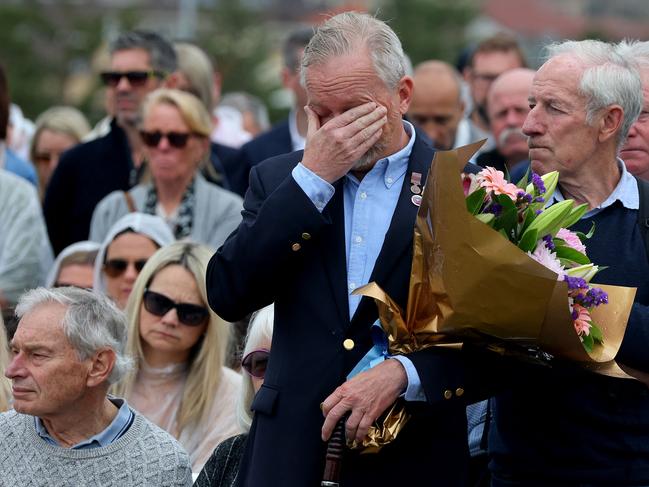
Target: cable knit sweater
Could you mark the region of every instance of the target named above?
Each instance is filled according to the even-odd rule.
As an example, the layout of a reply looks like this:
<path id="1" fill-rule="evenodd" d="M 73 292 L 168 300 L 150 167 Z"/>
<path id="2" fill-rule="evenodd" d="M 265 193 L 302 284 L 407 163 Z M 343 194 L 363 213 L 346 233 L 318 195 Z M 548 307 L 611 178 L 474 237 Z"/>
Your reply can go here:
<path id="1" fill-rule="evenodd" d="M 20 414 L 12 410 L 0 415 L 0 486 L 46 486 L 50 487 L 87 486 L 156 486 L 188 486 L 192 485 L 191 470 L 188 456 L 176 440 L 136 412 L 134 422 L 125 434 L 109 446 L 90 449 L 69 449 L 51 445 L 38 436 L 35 429 L 33 416 Z"/>

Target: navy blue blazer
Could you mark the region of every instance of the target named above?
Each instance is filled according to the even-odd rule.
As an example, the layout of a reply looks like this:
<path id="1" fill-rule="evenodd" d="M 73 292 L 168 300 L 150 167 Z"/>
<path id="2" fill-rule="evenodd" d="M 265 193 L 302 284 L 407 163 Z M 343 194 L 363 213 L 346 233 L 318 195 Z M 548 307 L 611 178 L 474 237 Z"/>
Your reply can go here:
<path id="1" fill-rule="evenodd" d="M 210 261 L 207 273 L 208 303 L 224 319 L 232 321 L 275 301 L 275 322 L 271 356 L 263 385 L 252 405 L 255 415 L 241 470 L 242 486 L 301 486 L 319 485 L 324 465 L 326 444 L 319 439 L 323 418 L 319 405 L 338 386 L 371 346 L 370 326 L 377 318 L 377 308 L 372 300 L 363 297 L 353 317 L 348 316 L 342 180 L 335 183 L 336 192 L 321 215 L 291 176 L 291 170 L 301 159 L 302 151 L 272 158 L 252 168 L 249 188 L 245 198 L 242 223 Z M 362 455 L 347 451 L 342 466 L 343 486 L 375 485 L 432 485 L 463 486 L 468 456 L 465 405 L 473 386 L 468 383 L 464 373 L 462 353 L 436 348 L 409 355 L 419 373 L 428 401 L 406 403 L 412 418 L 398 438 L 378 454 Z M 370 280 L 375 281 L 405 308 L 412 255 L 412 237 L 417 208 L 411 201 L 410 178 L 407 173 L 398 203 Z M 431 146 L 417 138 L 409 162 L 408 174 L 415 171 L 426 177 L 434 152 Z M 342 346 L 345 339 L 352 339 L 355 345 L 350 351 Z"/>

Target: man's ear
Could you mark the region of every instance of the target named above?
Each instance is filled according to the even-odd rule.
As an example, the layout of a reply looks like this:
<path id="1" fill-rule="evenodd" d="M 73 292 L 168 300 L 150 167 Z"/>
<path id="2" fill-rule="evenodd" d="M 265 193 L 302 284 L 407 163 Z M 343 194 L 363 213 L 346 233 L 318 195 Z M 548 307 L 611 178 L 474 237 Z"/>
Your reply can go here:
<path id="1" fill-rule="evenodd" d="M 116 361 L 116 353 L 111 349 L 106 348 L 98 351 L 91 359 L 90 369 L 86 381 L 88 387 L 95 387 L 104 383 L 106 383 L 112 371 Z"/>
<path id="2" fill-rule="evenodd" d="M 414 87 L 414 83 L 412 77 L 405 75 L 399 82 L 398 88 L 399 102 L 399 108 L 402 115 L 406 114 L 410 105 L 412 98 Z"/>
<path id="3" fill-rule="evenodd" d="M 623 108 L 618 105 L 612 105 L 603 109 L 604 111 L 598 123 L 599 127 L 598 142 L 604 142 L 612 138 L 616 137 L 624 118 Z"/>

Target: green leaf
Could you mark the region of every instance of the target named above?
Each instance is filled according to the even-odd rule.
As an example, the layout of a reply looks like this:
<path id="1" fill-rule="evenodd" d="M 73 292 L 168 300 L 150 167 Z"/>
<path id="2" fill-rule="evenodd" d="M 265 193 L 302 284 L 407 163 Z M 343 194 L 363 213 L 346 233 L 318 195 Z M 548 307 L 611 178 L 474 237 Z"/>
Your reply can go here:
<path id="1" fill-rule="evenodd" d="M 580 338 L 582 338 L 582 344 L 585 350 L 590 353 L 593 349 L 594 343 L 592 335 L 588 334 L 590 335 L 584 335 Z"/>
<path id="2" fill-rule="evenodd" d="M 466 201 L 467 209 L 470 214 L 475 215 L 479 212 L 483 205 L 485 199 L 486 193 L 485 188 L 480 188 L 467 196 Z"/>
<path id="3" fill-rule="evenodd" d="M 533 210 L 529 209 L 525 211 L 525 216 L 523 224 L 521 229 L 521 233 L 524 233 L 537 216 Z"/>
<path id="4" fill-rule="evenodd" d="M 541 214 L 536 217 L 523 234 L 523 238 L 525 238 L 525 234 L 535 229 L 538 235 L 542 236 L 550 234 L 554 236 L 562 224 L 565 218 L 570 212 L 573 204 L 572 200 L 566 200 L 555 204 L 545 209 Z"/>
<path id="5" fill-rule="evenodd" d="M 523 176 L 516 184 L 517 187 L 523 190 L 525 190 L 527 186 L 531 169 L 531 165 L 528 165 L 527 169 L 524 175 Z"/>
<path id="6" fill-rule="evenodd" d="M 518 247 L 525 252 L 530 252 L 535 249 L 538 237 L 538 231 L 534 229 L 530 231 L 526 231 L 518 244 Z"/>
<path id="7" fill-rule="evenodd" d="M 579 221 L 582 217 L 588 210 L 588 205 L 585 203 L 578 206 L 574 207 L 564 221 L 562 227 L 567 229 L 574 224 Z"/>
<path id="8" fill-rule="evenodd" d="M 595 343 L 602 344 L 604 339 L 603 334 L 600 328 L 591 320 L 590 336 L 592 337 Z"/>
<path id="9" fill-rule="evenodd" d="M 508 235 L 508 239 L 512 239 L 510 237 L 513 233 L 518 221 L 518 214 L 516 208 L 510 208 L 512 209 L 505 210 L 497 217 L 494 223 L 494 229 L 503 229 L 506 233 Z"/>
<path id="10" fill-rule="evenodd" d="M 585 265 L 590 263 L 589 258 L 584 254 L 566 245 L 555 245 L 555 252 L 558 258 L 562 260 L 567 260 L 575 263 L 579 265 Z"/>
<path id="11" fill-rule="evenodd" d="M 491 224 L 495 217 L 493 214 L 479 214 L 475 215 L 475 218 L 486 224 L 491 226 Z"/>

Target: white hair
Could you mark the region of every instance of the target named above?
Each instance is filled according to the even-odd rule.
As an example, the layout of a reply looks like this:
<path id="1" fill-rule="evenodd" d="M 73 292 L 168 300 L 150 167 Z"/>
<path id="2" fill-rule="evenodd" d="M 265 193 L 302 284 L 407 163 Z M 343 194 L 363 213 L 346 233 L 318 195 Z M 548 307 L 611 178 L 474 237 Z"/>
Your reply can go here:
<path id="1" fill-rule="evenodd" d="M 406 61 L 400 40 L 392 29 L 385 23 L 369 15 L 356 12 L 345 12 L 330 18 L 316 29 L 315 33 L 304 51 L 301 66 L 301 81 L 304 86 L 306 69 L 310 66 L 322 64 L 332 57 L 340 56 L 359 51 L 359 47 L 367 47 L 371 57 L 376 73 L 389 89 L 396 89 L 400 80 L 405 74 Z"/>
<path id="2" fill-rule="evenodd" d="M 643 103 L 642 86 L 637 66 L 627 50 L 611 44 L 595 40 L 584 40 L 582 41 L 567 41 L 551 44 L 545 48 L 549 59 L 562 55 L 567 55 L 576 59 L 586 67 L 581 74 L 579 92 L 587 98 L 586 112 L 588 124 L 592 124 L 596 113 L 602 109 L 611 105 L 616 104 L 622 107 L 624 116 L 617 138 L 618 151 L 626 139 L 629 130 L 637 118 L 641 111 Z"/>
<path id="3" fill-rule="evenodd" d="M 118 382 L 132 366 L 132 360 L 125 355 L 126 334 L 127 329 L 125 316 L 110 299 L 98 293 L 73 287 L 49 288 L 40 287 L 29 291 L 22 295 L 16 307 L 16 314 L 19 319 L 41 306 L 48 304 L 59 304 L 65 306 L 66 310 L 62 322 L 63 332 L 70 343 L 77 353 L 80 360 L 84 360 L 92 356 L 99 350 L 108 348 L 114 351 L 116 358 L 113 368 L 108 378 L 108 384 Z"/>
<path id="4" fill-rule="evenodd" d="M 616 47 L 617 52 L 622 56 L 633 61 L 641 68 L 645 68 L 649 67 L 649 41 L 627 40 L 625 39 L 617 44 Z"/>
<path id="5" fill-rule="evenodd" d="M 270 343 L 272 339 L 274 319 L 274 304 L 271 304 L 254 313 L 250 322 L 243 352 L 242 351 L 242 358 L 265 343 Z M 252 423 L 252 414 L 250 409 L 255 393 L 250 375 L 243 371 L 243 376 L 242 385 L 239 398 L 237 402 L 237 417 L 239 424 L 244 431 L 249 431 Z"/>

